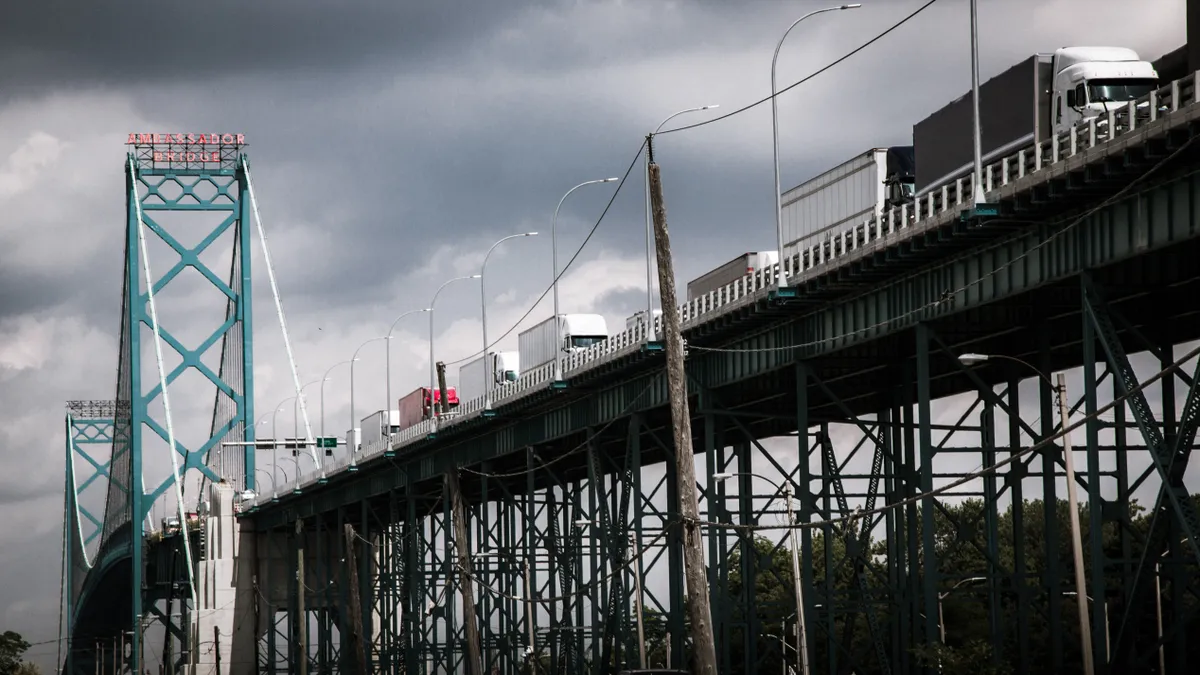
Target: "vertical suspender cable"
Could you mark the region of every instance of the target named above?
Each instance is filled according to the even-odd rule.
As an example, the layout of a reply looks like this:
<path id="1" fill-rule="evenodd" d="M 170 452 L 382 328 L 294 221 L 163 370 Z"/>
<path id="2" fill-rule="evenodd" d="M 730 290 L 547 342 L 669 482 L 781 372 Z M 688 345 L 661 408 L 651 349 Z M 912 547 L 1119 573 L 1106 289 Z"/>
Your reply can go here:
<path id="1" fill-rule="evenodd" d="M 306 442 L 315 465 L 319 468 L 321 477 L 326 477 L 323 463 L 319 461 L 315 448 L 315 441 L 313 436 L 305 400 L 300 382 L 275 276 L 269 253 L 267 242 L 252 184 L 251 175 L 245 156 L 242 154 L 240 161 L 246 177 L 247 188 L 262 249 L 278 317 L 301 412 L 304 422 Z M 299 468 L 297 467 L 296 481 L 299 485 Z"/>
<path id="2" fill-rule="evenodd" d="M 154 282 L 149 259 L 144 232 L 143 213 L 137 189 L 137 174 L 132 154 L 129 158 L 132 197 L 135 204 L 138 226 L 138 239 L 147 286 L 148 303 L 154 337 L 157 366 L 162 393 L 165 420 L 174 481 L 174 485 L 185 552 L 188 562 L 187 566 L 194 621 L 198 627 L 199 613 L 195 577 L 183 499 L 182 484 L 168 393 L 168 384 L 164 364 L 160 331 L 153 288 Z M 140 396 L 140 392 L 134 392 L 134 396 Z M 194 646 L 190 653 L 196 654 Z"/>

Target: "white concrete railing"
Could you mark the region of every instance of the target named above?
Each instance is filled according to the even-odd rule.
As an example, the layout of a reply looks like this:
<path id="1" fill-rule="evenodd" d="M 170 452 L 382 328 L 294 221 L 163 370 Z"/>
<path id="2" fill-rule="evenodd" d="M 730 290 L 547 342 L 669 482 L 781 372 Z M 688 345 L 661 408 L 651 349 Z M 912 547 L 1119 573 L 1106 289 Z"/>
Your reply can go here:
<path id="1" fill-rule="evenodd" d="M 1199 72 L 1159 88 L 1142 98 L 1114 108 L 1106 114 L 1083 122 L 1057 136 L 1029 146 L 984 167 L 985 194 L 1031 175 L 1047 172 L 1076 155 L 1132 132 L 1164 115 L 1195 104 Z M 927 222 L 969 206 L 974 172 L 927 192 L 911 204 L 889 210 L 880 217 L 836 231 L 825 231 L 801 242 L 797 251 L 783 260 L 794 281 L 801 283 L 836 269 L 850 255 L 869 244 L 891 246 L 912 236 Z M 780 266 L 776 264 L 748 275 L 680 306 L 683 329 L 693 328 L 760 297 L 766 289 L 772 288 Z M 600 365 L 638 350 L 646 339 L 645 323 L 641 323 L 582 351 L 568 353 L 563 359 L 563 378 L 570 379 Z M 396 451 L 435 432 L 432 421 L 426 420 L 391 436 L 389 443 L 382 440 L 363 445 L 359 452 L 324 465 L 328 476 L 391 450 Z M 493 407 L 503 406 L 548 387 L 553 378 L 554 364 L 548 363 L 522 374 L 517 381 L 502 384 L 492 394 Z M 483 406 L 483 397 L 461 403 L 456 411 L 437 421 L 440 430 L 479 416 Z M 318 482 L 320 471 L 316 469 L 280 487 L 280 495 Z M 662 316 L 654 317 L 657 334 L 661 335 Z M 270 500 L 270 494 L 259 495 L 256 505 Z"/>

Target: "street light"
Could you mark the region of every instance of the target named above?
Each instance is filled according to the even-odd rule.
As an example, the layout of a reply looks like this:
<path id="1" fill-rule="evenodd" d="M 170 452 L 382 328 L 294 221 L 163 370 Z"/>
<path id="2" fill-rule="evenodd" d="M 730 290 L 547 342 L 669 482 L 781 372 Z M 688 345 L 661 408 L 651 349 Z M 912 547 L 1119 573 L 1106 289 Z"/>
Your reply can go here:
<path id="1" fill-rule="evenodd" d="M 970 0 L 970 25 L 972 84 L 974 164 L 973 195 L 973 203 L 977 207 L 984 202 L 981 139 L 979 76 L 978 30 L 977 11 L 977 0 Z"/>
<path id="2" fill-rule="evenodd" d="M 803 586 L 800 570 L 798 541 L 799 533 L 789 529 L 789 539 L 792 562 L 797 622 L 797 644 L 796 651 L 799 657 L 801 675 L 809 675 L 809 656 L 807 647 L 806 620 L 804 609 Z M 792 507 L 791 481 L 785 482 L 783 486 L 764 476 L 755 473 L 745 472 L 735 473 L 727 472 L 713 474 L 712 478 L 717 481 L 723 481 L 738 475 L 745 475 L 759 478 L 769 483 L 784 494 L 789 528 L 794 524 L 794 515 Z"/>
<path id="3" fill-rule="evenodd" d="M 321 382 L 320 393 L 321 421 L 321 436 L 325 437 L 324 417 L 324 382 L 330 380 L 329 374 L 335 368 L 341 365 L 352 364 L 355 359 L 338 362 L 330 367 L 325 373 Z"/>
<path id="4" fill-rule="evenodd" d="M 412 314 L 432 311 L 429 307 L 420 309 L 407 311 L 398 316 L 392 323 L 387 334 L 388 340 L 385 345 L 386 349 L 386 398 L 387 402 L 384 408 L 387 430 L 386 436 L 390 439 L 391 426 L 390 407 L 392 399 L 390 385 L 390 341 L 392 333 L 394 329 L 401 319 Z"/>
<path id="5" fill-rule="evenodd" d="M 957 358 L 965 366 L 975 365 L 993 359 L 1009 360 L 1030 368 L 1057 393 L 1060 421 L 1063 430 L 1062 441 L 1069 508 L 1069 520 L 1071 531 L 1074 573 L 1077 592 L 1078 618 L 1085 675 L 1094 675 L 1094 659 L 1090 629 L 1089 610 L 1085 594 L 1086 584 L 1082 546 L 1082 536 L 1078 510 L 1078 501 L 1076 491 L 1076 482 L 1069 428 L 1069 419 L 1065 375 L 1061 372 L 1057 373 L 1057 385 L 1039 370 L 1022 359 L 1005 355 L 988 355 L 973 353 L 964 353 Z"/>
<path id="6" fill-rule="evenodd" d="M 639 647 L 639 667 L 643 669 L 647 667 L 646 647 L 645 647 L 643 594 L 642 583 L 642 563 L 641 558 L 642 554 L 636 532 L 629 532 L 628 537 L 631 548 L 631 558 L 634 564 L 635 594 L 635 605 L 637 629 L 637 636 Z M 586 519 L 577 519 L 573 523 L 578 527 L 598 526 L 597 522 Z"/>
<path id="7" fill-rule="evenodd" d="M 791 24 L 780 39 L 775 50 L 771 67 L 771 97 L 773 132 L 774 162 L 774 195 L 776 207 L 776 224 L 778 243 L 779 267 L 777 288 L 784 288 L 787 284 L 785 273 L 784 238 L 782 219 L 782 210 L 780 176 L 778 124 L 776 92 L 776 62 L 784 40 L 793 28 L 801 22 L 811 16 L 825 12 L 852 9 L 861 7 L 860 2 L 815 10 L 801 17 Z"/>
<path id="8" fill-rule="evenodd" d="M 532 592 L 531 573 L 528 558 L 522 558 L 521 561 L 525 595 L 526 599 L 524 611 L 526 617 L 528 646 L 530 657 L 536 652 L 535 647 L 534 614 L 535 610 Z M 497 551 L 483 551 L 476 553 L 476 558 L 491 557 L 502 557 L 506 555 L 515 560 L 515 556 Z"/>
<path id="9" fill-rule="evenodd" d="M 559 312 L 558 278 L 559 274 L 557 262 L 556 225 L 557 216 L 562 204 L 571 193 L 583 186 L 617 181 L 618 177 L 586 181 L 575 186 L 565 193 L 556 207 L 552 221 L 551 233 L 552 237 L 552 256 L 553 274 L 552 278 L 553 300 L 553 314 L 556 327 L 556 343 L 561 343 L 562 339 Z M 555 383 L 562 381 L 561 357 L 560 352 L 561 346 L 556 350 L 554 378 Z"/>
<path id="10" fill-rule="evenodd" d="M 272 472 L 275 473 L 277 466 L 277 456 L 278 444 L 276 426 L 277 413 L 283 409 L 283 404 L 295 398 L 295 396 L 282 400 L 277 408 L 272 412 Z M 284 475 L 286 480 L 286 473 Z"/>
<path id="11" fill-rule="evenodd" d="M 487 338 L 486 321 L 486 295 L 484 285 L 484 275 L 487 261 L 493 251 L 503 242 L 515 238 L 536 236 L 538 232 L 526 232 L 528 233 L 516 234 L 507 236 L 494 243 L 485 256 L 481 265 L 480 278 L 481 302 L 481 319 L 483 343 L 484 411 L 491 410 L 490 390 L 492 383 L 489 379 L 488 356 L 488 350 L 489 346 Z M 492 375 L 494 381 L 494 371 Z"/>
<path id="12" fill-rule="evenodd" d="M 298 430 L 298 409 L 299 397 L 297 397 L 293 403 L 294 437 L 294 439 L 299 439 Z M 300 395 L 302 396 L 305 389 L 309 386 L 323 382 L 325 378 L 324 379 L 314 380 L 303 385 L 300 389 Z"/>
<path id="13" fill-rule="evenodd" d="M 946 636 L 943 612 L 943 599 L 949 595 L 956 589 L 962 585 L 968 583 L 977 583 L 989 580 L 985 577 L 968 577 L 957 582 L 949 589 L 938 594 L 938 618 L 940 639 L 943 645 L 946 643 Z"/>
<path id="14" fill-rule="evenodd" d="M 355 455 L 357 453 L 361 432 L 356 432 L 356 423 L 354 389 L 354 364 L 358 359 L 358 354 L 361 349 L 372 342 L 381 340 L 390 341 L 391 336 L 385 335 L 368 339 L 361 344 L 355 351 L 350 361 L 350 430 L 348 433 L 354 437 L 352 441 L 348 438 L 349 453 L 351 470 L 356 466 Z"/>
<path id="15" fill-rule="evenodd" d="M 646 252 L 647 304 L 646 316 L 647 324 L 647 342 L 655 342 L 655 334 L 653 314 L 653 283 L 652 279 L 653 271 L 652 259 L 653 251 L 653 230 L 651 208 L 649 173 L 649 167 L 652 151 L 652 139 L 668 121 L 683 114 L 718 108 L 720 104 L 711 104 L 706 106 L 690 108 L 674 113 L 662 121 L 652 134 L 648 135 L 644 166 L 645 200 Z"/>
<path id="16" fill-rule="evenodd" d="M 436 429 L 437 419 L 435 412 L 436 368 L 434 357 L 434 309 L 436 301 L 442 290 L 454 282 L 481 278 L 480 274 L 471 275 L 453 278 L 443 283 L 436 291 L 429 305 L 429 351 L 430 369 L 429 406 L 431 425 L 431 429 Z"/>

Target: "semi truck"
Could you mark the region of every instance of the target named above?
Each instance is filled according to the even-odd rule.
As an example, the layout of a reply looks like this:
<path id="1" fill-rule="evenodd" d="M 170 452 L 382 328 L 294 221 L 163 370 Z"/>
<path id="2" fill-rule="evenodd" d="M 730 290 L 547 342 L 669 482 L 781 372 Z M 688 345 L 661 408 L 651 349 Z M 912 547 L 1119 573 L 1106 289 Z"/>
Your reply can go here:
<path id="1" fill-rule="evenodd" d="M 706 294 L 729 284 L 744 276 L 752 274 L 757 270 L 765 268 L 778 263 L 778 251 L 765 251 L 763 252 L 747 252 L 691 281 L 687 284 L 687 302 L 692 301 Z"/>
<path id="2" fill-rule="evenodd" d="M 1157 85 L 1158 76 L 1152 64 L 1143 60 L 1131 49 L 1116 47 L 1063 47 L 1050 54 L 1036 54 L 1026 58 L 980 85 L 980 119 L 982 156 L 985 165 L 1064 132 L 1081 121 L 1104 114 L 1109 110 L 1147 94 Z M 913 131 L 916 171 L 916 196 L 971 173 L 974 155 L 972 94 L 968 92 L 914 125 Z"/>
<path id="3" fill-rule="evenodd" d="M 432 392 L 432 398 L 428 387 L 419 387 L 400 399 L 398 405 L 398 431 L 414 426 L 422 421 L 440 413 L 431 409 L 430 400 L 440 409 L 441 399 L 441 392 L 435 388 Z M 448 411 L 453 411 L 459 406 L 459 399 L 455 387 L 449 385 L 446 390 L 446 400 Z"/>
<path id="4" fill-rule="evenodd" d="M 361 435 L 360 442 L 364 444 L 378 441 L 400 431 L 398 410 L 387 411 L 390 420 L 385 418 L 385 411 L 379 410 L 361 420 Z M 390 421 L 390 428 L 385 426 Z"/>
<path id="5" fill-rule="evenodd" d="M 791 253 L 804 242 L 822 238 L 823 234 L 866 221 L 882 213 L 885 209 L 909 202 L 913 199 L 915 175 L 913 146 L 873 147 L 830 170 L 824 172 L 785 192 L 781 196 L 783 233 L 786 253 Z"/>
<path id="6" fill-rule="evenodd" d="M 647 310 L 642 310 L 626 318 L 626 330 L 630 330 L 637 326 L 637 325 L 647 323 Z M 662 316 L 662 309 L 654 309 L 652 315 L 655 319 L 657 319 Z"/>
<path id="7" fill-rule="evenodd" d="M 458 379 L 457 391 L 461 400 L 470 401 L 482 397 L 485 391 L 490 391 L 504 383 L 517 380 L 519 376 L 519 353 L 514 351 L 491 352 L 460 367 Z"/>
<path id="8" fill-rule="evenodd" d="M 556 317 L 551 317 L 519 334 L 518 339 L 518 361 L 525 372 L 552 362 L 560 355 L 576 351 L 581 351 L 608 339 L 608 332 L 604 317 L 597 314 L 560 314 Z"/>

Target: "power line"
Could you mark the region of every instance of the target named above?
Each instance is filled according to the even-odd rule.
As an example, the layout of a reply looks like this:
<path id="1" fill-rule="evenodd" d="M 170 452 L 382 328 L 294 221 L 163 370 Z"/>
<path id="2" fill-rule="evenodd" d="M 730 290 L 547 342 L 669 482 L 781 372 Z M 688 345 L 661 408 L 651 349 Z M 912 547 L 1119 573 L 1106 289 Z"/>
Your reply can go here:
<path id="1" fill-rule="evenodd" d="M 767 102 L 800 85 L 805 83 L 848 59 L 897 29 L 937 2 L 939 0 L 930 0 L 926 3 L 878 35 L 834 61 L 774 94 L 738 109 L 717 117 L 700 122 L 660 132 L 656 135 L 667 134 L 699 127 L 717 122 L 741 113 Z"/>
<path id="2" fill-rule="evenodd" d="M 753 348 L 726 348 L 689 345 L 689 349 L 708 352 L 736 353 L 778 352 L 811 347 L 818 347 L 828 342 L 873 332 L 905 319 L 915 316 L 946 303 L 955 296 L 962 294 L 1028 257 L 1061 237 L 1102 209 L 1128 194 L 1132 189 L 1188 148 L 1196 138 L 1192 136 L 1176 150 L 1158 162 L 1143 174 L 1132 180 L 1123 188 L 1096 206 L 1073 220 L 1028 250 L 973 280 L 967 282 L 957 289 L 947 289 L 936 298 L 904 313 L 874 324 L 815 341 L 781 346 Z M 994 248 L 1008 243 L 1011 239 L 1006 239 L 988 248 Z M 1001 219 L 989 222 L 998 223 L 1011 222 Z M 893 286 L 899 281 L 893 281 L 883 287 Z M 1190 176 L 1199 173 L 1197 169 L 1186 175 Z"/>
<path id="3" fill-rule="evenodd" d="M 547 287 L 525 313 L 506 331 L 498 338 L 480 351 L 454 361 L 445 362 L 446 366 L 455 365 L 484 354 L 489 349 L 497 344 L 519 326 L 524 319 L 528 317 L 545 296 L 552 290 L 554 285 L 560 279 L 576 260 L 600 226 L 636 164 L 646 144 L 644 139 L 621 179 L 603 211 L 575 253 L 568 261 L 561 271 L 557 273 L 551 285 Z"/>

